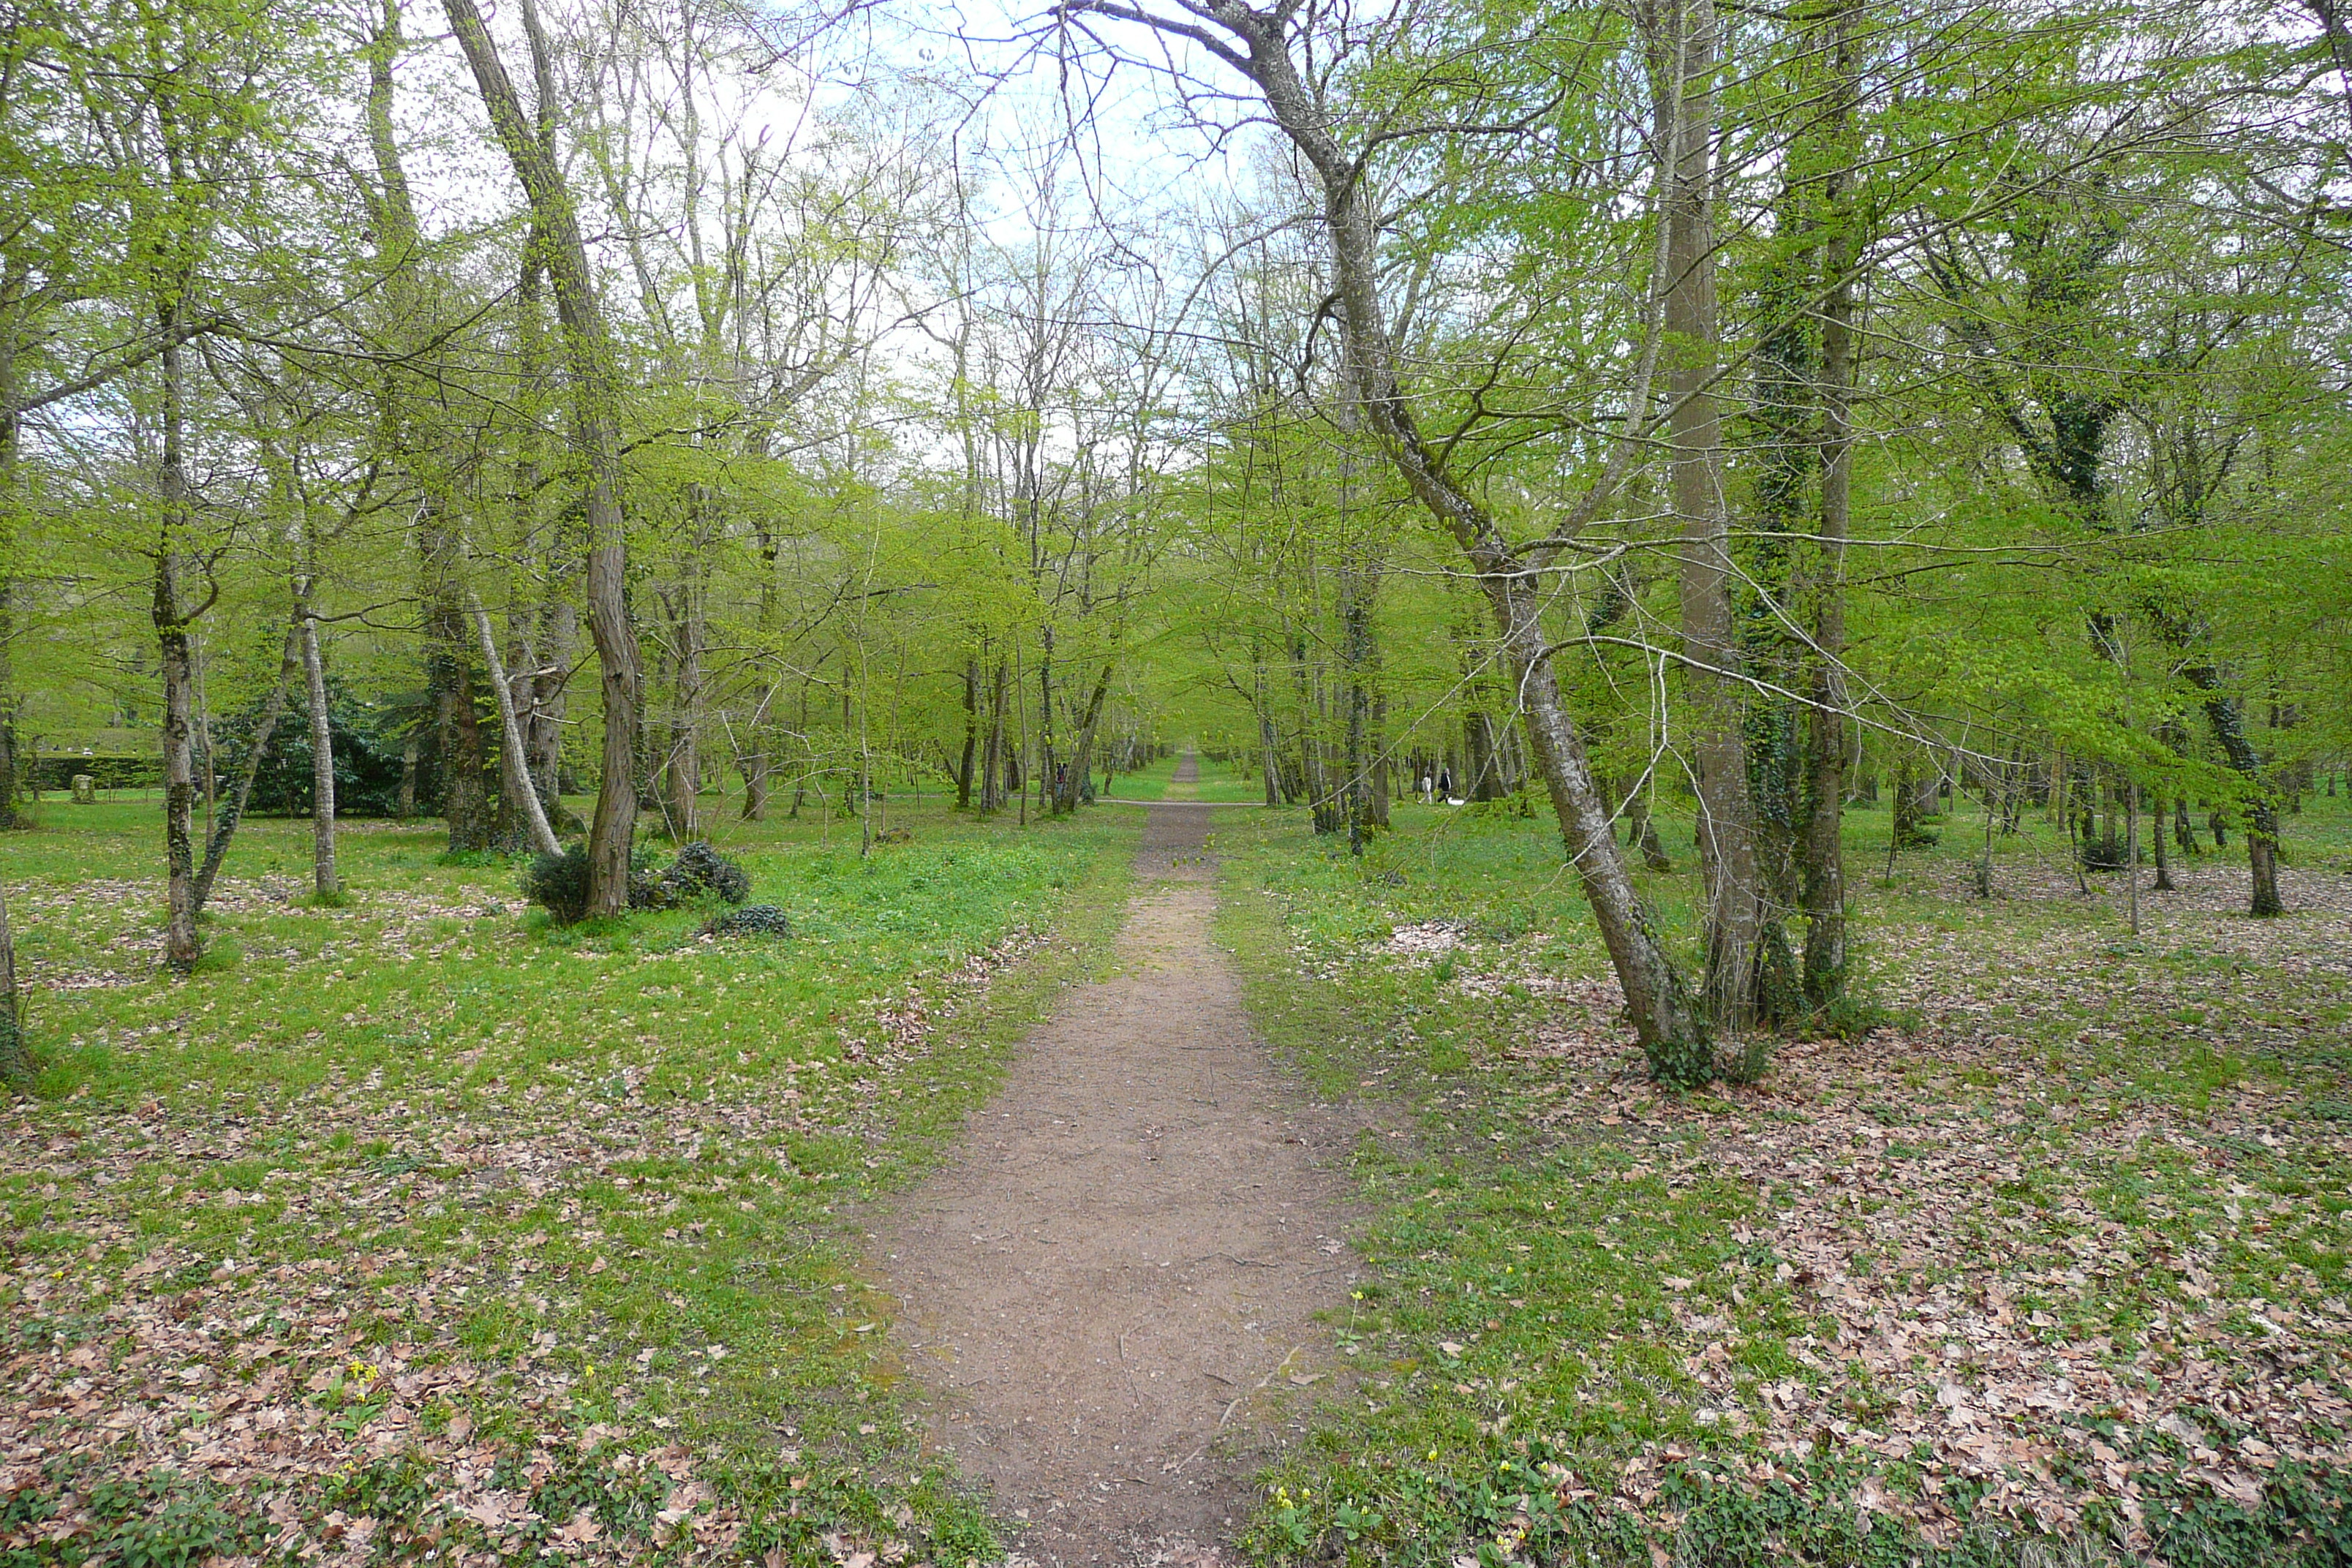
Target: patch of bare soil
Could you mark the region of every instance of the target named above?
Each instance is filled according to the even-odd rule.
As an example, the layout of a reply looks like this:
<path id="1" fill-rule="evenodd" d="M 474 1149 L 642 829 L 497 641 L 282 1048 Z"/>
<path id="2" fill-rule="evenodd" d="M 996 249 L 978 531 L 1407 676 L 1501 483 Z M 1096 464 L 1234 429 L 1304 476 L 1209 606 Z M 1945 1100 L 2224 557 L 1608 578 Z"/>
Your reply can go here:
<path id="1" fill-rule="evenodd" d="M 1315 1107 L 1276 1068 L 1253 1033 L 1234 973 L 1209 934 L 1215 900 L 1202 850 L 1209 810 L 1179 803 L 1152 807 L 1114 978 L 1078 988 L 1030 1039 L 1002 1095 L 976 1117 L 964 1149 L 877 1232 L 878 1261 L 906 1309 L 895 1331 L 927 1395 L 933 1435 L 1024 1532 L 1015 1550 L 1045 1563 L 1214 1563 L 1247 1511 L 1249 1477 L 1266 1455 L 1297 1431 L 1285 1406 L 1332 1373 L 1317 1311 L 1343 1300 L 1360 1265 L 1346 1245 L 1343 1161 L 1354 1129 L 1337 1111 Z"/>

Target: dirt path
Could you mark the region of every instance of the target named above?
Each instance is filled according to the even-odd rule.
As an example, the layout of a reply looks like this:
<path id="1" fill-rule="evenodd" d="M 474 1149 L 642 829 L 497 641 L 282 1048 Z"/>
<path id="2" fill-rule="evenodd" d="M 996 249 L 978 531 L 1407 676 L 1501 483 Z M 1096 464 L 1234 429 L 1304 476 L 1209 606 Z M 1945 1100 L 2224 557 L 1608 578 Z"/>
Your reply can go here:
<path id="1" fill-rule="evenodd" d="M 1177 802 L 1151 808 L 1114 978 L 1078 988 L 1029 1040 L 1002 1094 L 976 1117 L 964 1150 L 916 1194 L 877 1238 L 883 1268 L 905 1308 L 897 1331 L 914 1373 L 925 1383 L 934 1436 L 1025 1531 L 1013 1550 L 1045 1564 L 1226 1562 L 1218 1545 L 1246 1515 L 1248 1475 L 1289 1434 L 1283 1396 L 1328 1388 L 1327 1332 L 1312 1315 L 1344 1300 L 1358 1263 L 1341 1239 L 1349 1219 L 1339 1172 L 1351 1126 L 1277 1071 L 1254 1036 L 1227 959 L 1209 940 L 1215 899 L 1202 848 L 1210 811 Z"/>

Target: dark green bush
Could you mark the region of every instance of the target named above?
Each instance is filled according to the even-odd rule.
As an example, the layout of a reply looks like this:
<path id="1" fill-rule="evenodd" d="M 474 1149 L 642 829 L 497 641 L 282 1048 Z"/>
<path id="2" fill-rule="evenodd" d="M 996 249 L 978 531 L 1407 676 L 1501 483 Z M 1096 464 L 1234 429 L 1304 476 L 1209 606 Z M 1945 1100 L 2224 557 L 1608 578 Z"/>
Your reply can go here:
<path id="1" fill-rule="evenodd" d="M 702 926 L 703 934 L 719 936 L 751 935 L 788 939 L 793 932 L 787 914 L 775 905 L 748 905 L 713 917 Z"/>
<path id="2" fill-rule="evenodd" d="M 395 699 L 374 702 L 354 698 L 331 677 L 329 691 L 329 726 L 335 754 L 336 813 L 344 817 L 392 816 L 397 810 L 407 735 L 422 720 L 416 706 Z M 247 809 L 254 816 L 304 816 L 312 810 L 313 769 L 307 692 L 298 679 L 276 723 Z M 220 767 L 225 778 L 234 778 L 243 764 L 264 703 L 258 698 L 245 710 L 216 723 Z M 435 810 L 442 795 L 442 777 L 435 749 L 428 744 L 420 752 L 415 795 L 419 810 Z"/>
<path id="3" fill-rule="evenodd" d="M 649 855 L 641 847 L 632 850 L 628 904 L 635 910 L 673 910 L 710 895 L 728 904 L 740 904 L 751 890 L 749 874 L 705 842 L 687 844 L 668 867 L 654 871 Z M 546 909 L 558 924 L 572 924 L 586 916 L 589 893 L 589 860 L 585 846 L 574 844 L 559 856 L 537 855 L 523 878 L 522 889 L 526 898 Z"/>
<path id="4" fill-rule="evenodd" d="M 589 858 L 584 844 L 567 847 L 561 855 L 535 855 L 522 879 L 522 892 L 529 900 L 546 909 L 557 924 L 574 924 L 586 915 L 590 887 Z"/>
<path id="5" fill-rule="evenodd" d="M 721 855 L 706 841 L 695 841 L 683 846 L 670 866 L 656 878 L 672 905 L 688 902 L 707 894 L 717 896 L 722 902 L 740 906 L 748 896 L 751 885 L 749 876 L 740 866 Z"/>

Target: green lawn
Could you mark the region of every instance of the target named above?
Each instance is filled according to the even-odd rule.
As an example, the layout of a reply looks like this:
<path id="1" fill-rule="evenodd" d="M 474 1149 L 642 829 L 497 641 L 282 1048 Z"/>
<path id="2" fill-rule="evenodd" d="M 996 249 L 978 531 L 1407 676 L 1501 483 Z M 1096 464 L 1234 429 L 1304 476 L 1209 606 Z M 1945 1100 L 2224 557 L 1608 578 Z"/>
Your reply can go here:
<path id="1" fill-rule="evenodd" d="M 443 866 L 438 825 L 348 824 L 341 842 L 351 907 L 308 908 L 305 824 L 247 824 L 205 922 L 211 957 L 193 979 L 160 978 L 161 832 L 152 800 L 76 807 L 50 799 L 40 829 L 6 837 L 6 879 L 41 1068 L 37 1095 L 13 1104 L 0 1179 L 5 1226 L 6 1510 L 0 1562 L 73 1562 L 104 1543 L 116 1562 L 188 1563 L 303 1549 L 481 1561 L 651 1549 L 777 1563 L 834 1562 L 825 1536 L 955 1563 L 997 1552 L 983 1514 L 919 1448 L 879 1326 L 889 1310 L 856 1273 L 858 1205 L 908 1179 L 994 1082 L 1006 1048 L 1116 929 L 1135 826 L 1131 813 L 1016 828 L 894 799 L 888 820 L 914 836 L 860 859 L 856 822 L 821 816 L 714 828 L 796 929 L 788 941 L 698 939 L 699 910 L 636 916 L 609 928 L 551 929 L 519 900 L 514 865 Z"/>
<path id="2" fill-rule="evenodd" d="M 2352 816 L 2325 797 L 2288 820 L 2288 918 L 2245 919 L 2242 849 L 2189 862 L 2181 894 L 2145 893 L 2137 940 L 2114 877 L 2077 893 L 2060 835 L 2042 822 L 1995 847 L 1994 900 L 1971 896 L 1979 824 L 1968 811 L 1885 877 L 1886 812 L 1859 808 L 1848 820 L 1859 917 L 1882 1026 L 1858 1040 L 1788 1040 L 1761 1084 L 1675 1099 L 1651 1091 L 1587 917 L 1547 820 L 1408 806 L 1360 866 L 1288 812 L 1219 822 L 1224 921 L 1263 1028 L 1323 1093 L 1362 1099 L 1374 1122 L 1355 1159 L 1368 1216 L 1358 1239 L 1379 1276 L 1332 1325 L 1361 1376 L 1269 1486 L 1250 1543 L 1263 1561 L 1956 1563 L 2342 1563 L 2352 1515 L 2340 1460 L 2352 1415 L 2346 1251 L 2352 1226 Z M 1672 942 L 1697 959 L 1688 877 L 1643 877 Z M 1668 848 L 1688 868 L 1688 818 L 1663 824 Z"/>

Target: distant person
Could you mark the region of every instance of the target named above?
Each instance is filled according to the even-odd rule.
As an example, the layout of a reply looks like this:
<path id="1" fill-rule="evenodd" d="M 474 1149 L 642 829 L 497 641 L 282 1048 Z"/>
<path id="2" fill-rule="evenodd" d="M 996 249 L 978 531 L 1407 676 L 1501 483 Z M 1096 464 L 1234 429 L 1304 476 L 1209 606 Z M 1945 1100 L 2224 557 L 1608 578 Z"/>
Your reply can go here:
<path id="1" fill-rule="evenodd" d="M 1454 794 L 1454 786 L 1449 767 L 1441 766 L 1437 780 L 1437 793 L 1442 797 L 1451 800 Z"/>
<path id="2" fill-rule="evenodd" d="M 1422 803 L 1425 805 L 1433 804 L 1433 785 L 1432 778 L 1424 773 L 1419 780 L 1419 788 Z"/>

